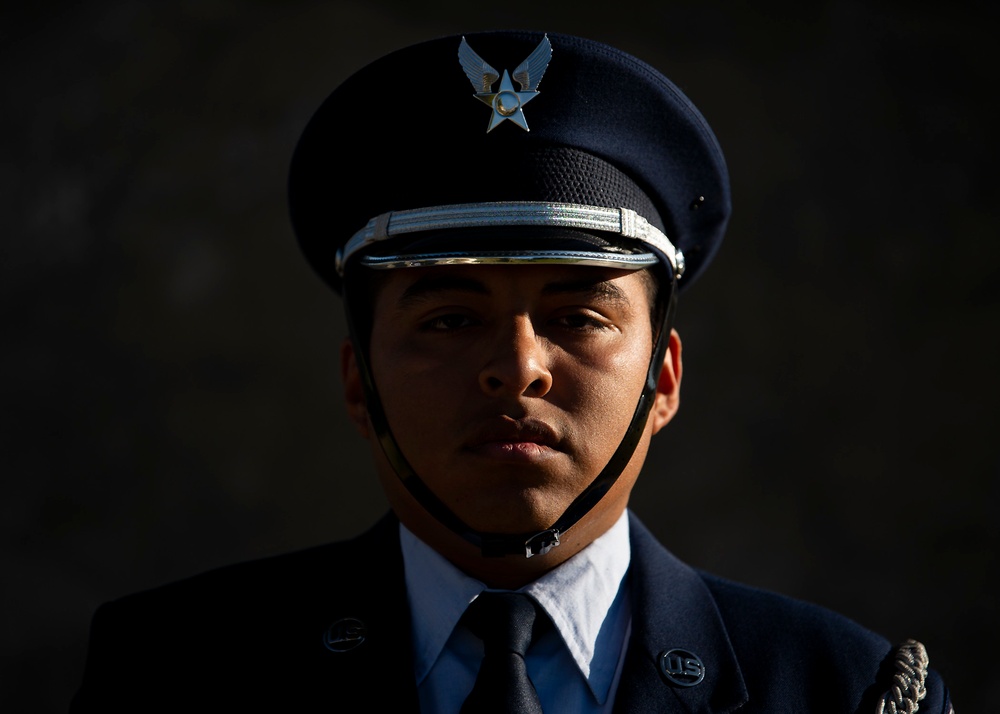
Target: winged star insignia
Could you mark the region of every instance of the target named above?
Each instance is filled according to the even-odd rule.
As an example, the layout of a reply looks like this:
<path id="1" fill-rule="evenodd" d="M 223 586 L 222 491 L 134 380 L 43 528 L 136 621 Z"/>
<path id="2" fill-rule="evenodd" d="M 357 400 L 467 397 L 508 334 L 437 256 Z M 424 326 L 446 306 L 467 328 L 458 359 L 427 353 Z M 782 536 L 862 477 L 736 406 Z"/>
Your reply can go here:
<path id="1" fill-rule="evenodd" d="M 487 131 L 491 131 L 504 120 L 510 120 L 525 130 L 529 131 L 522 107 L 538 95 L 537 88 L 548 65 L 552 54 L 551 44 L 546 35 L 532 52 L 513 72 L 513 79 L 520 85 L 520 91 L 515 91 L 509 74 L 505 68 L 502 75 L 474 51 L 463 36 L 458 51 L 459 62 L 475 90 L 475 97 L 493 109 Z M 500 81 L 499 92 L 493 92 L 492 88 L 499 77 Z"/>

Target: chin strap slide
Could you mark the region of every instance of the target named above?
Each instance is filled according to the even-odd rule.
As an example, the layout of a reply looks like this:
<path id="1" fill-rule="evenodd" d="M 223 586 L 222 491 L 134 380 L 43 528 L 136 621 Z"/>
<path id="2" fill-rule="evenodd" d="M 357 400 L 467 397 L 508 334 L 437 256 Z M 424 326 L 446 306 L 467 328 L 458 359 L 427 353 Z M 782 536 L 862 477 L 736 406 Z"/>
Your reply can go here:
<path id="1" fill-rule="evenodd" d="M 476 534 L 477 543 L 484 557 L 497 557 L 522 554 L 528 559 L 536 555 L 543 555 L 560 544 L 560 534 L 558 529 L 552 528 L 527 537 L 505 534 Z"/>

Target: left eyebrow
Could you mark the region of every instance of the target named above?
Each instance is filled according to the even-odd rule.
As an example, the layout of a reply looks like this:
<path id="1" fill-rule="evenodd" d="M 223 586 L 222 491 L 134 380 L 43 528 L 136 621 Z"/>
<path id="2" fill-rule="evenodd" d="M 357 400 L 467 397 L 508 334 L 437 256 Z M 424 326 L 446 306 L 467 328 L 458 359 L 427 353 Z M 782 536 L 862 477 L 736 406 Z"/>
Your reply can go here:
<path id="1" fill-rule="evenodd" d="M 626 294 L 618 285 L 606 280 L 596 281 L 592 279 L 561 281 L 549 283 L 543 287 L 542 295 L 578 295 L 585 298 L 627 307 L 632 305 Z"/>

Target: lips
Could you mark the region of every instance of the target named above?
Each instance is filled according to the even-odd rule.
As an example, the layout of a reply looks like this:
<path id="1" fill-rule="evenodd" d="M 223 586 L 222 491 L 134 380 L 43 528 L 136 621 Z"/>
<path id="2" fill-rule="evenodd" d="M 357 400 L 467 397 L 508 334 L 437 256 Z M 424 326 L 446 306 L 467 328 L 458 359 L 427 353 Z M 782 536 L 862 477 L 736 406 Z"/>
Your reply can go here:
<path id="1" fill-rule="evenodd" d="M 561 438 L 555 429 L 542 420 L 531 418 L 515 419 L 504 416 L 475 428 L 464 446 L 467 450 L 484 455 L 502 458 L 506 457 L 531 460 L 553 455 L 560 451 Z"/>

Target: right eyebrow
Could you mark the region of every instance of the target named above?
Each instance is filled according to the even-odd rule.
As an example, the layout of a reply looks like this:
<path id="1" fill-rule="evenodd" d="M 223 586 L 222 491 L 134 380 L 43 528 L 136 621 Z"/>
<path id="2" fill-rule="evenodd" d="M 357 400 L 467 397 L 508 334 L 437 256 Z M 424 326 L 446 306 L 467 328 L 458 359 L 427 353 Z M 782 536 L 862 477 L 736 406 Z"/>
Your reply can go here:
<path id="1" fill-rule="evenodd" d="M 420 278 L 405 289 L 397 301 L 397 308 L 408 308 L 446 292 L 462 292 L 480 295 L 487 295 L 491 293 L 483 283 L 475 279 L 453 275 L 438 274 L 425 276 Z"/>

